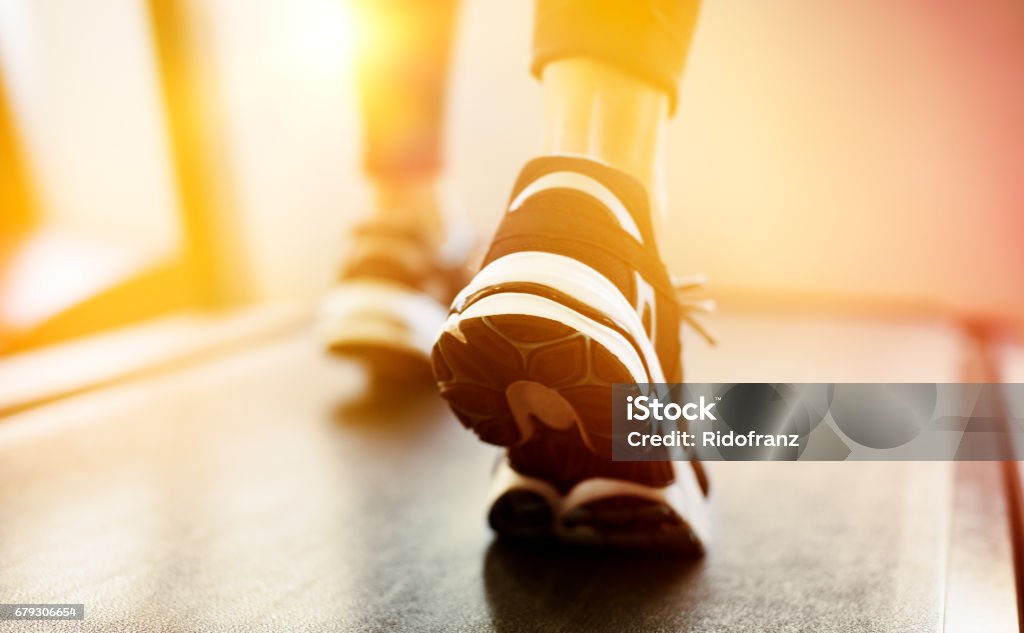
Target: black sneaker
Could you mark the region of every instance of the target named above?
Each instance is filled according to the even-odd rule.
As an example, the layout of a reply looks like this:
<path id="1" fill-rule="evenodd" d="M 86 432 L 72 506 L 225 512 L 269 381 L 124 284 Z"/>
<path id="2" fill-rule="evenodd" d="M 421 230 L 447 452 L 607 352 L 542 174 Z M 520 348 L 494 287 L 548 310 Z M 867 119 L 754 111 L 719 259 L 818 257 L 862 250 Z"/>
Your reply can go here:
<path id="1" fill-rule="evenodd" d="M 523 169 L 481 270 L 454 300 L 443 330 L 433 349 L 433 374 L 456 416 L 485 442 L 508 448 L 506 459 L 496 472 L 490 521 L 497 532 L 514 536 L 543 534 L 545 516 L 551 516 L 547 530 L 563 540 L 621 546 L 666 548 L 693 554 L 701 553 L 708 534 L 705 478 L 698 462 L 612 462 L 611 390 L 614 383 L 660 383 L 682 381 L 680 330 L 683 313 L 668 273 L 658 255 L 644 187 L 629 175 L 585 158 L 549 157 L 534 160 Z"/>
<path id="2" fill-rule="evenodd" d="M 323 344 L 331 354 L 356 360 L 364 364 L 375 381 L 391 385 L 430 381 L 430 350 L 447 314 L 446 306 L 467 278 L 465 259 L 468 249 L 458 245 L 444 253 L 425 238 L 418 229 L 380 220 L 373 220 L 359 225 L 353 230 L 350 253 L 338 279 L 321 303 L 318 324 Z"/>

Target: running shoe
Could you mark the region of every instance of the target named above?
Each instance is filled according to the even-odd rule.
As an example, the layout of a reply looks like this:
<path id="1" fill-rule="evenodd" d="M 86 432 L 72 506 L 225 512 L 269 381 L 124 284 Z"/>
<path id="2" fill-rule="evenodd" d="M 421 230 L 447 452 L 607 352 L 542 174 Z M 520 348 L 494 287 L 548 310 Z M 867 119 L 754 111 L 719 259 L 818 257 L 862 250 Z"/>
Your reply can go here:
<path id="1" fill-rule="evenodd" d="M 415 228 L 374 218 L 356 226 L 351 235 L 351 250 L 338 278 L 321 304 L 318 322 L 322 341 L 329 353 L 363 363 L 375 383 L 396 386 L 431 382 L 430 357 L 431 347 L 447 315 L 446 307 L 469 276 L 465 262 L 470 250 L 466 234 L 458 233 L 439 248 Z"/>
<path id="2" fill-rule="evenodd" d="M 523 538 L 556 537 L 566 542 L 669 550 L 700 555 L 708 538 L 707 482 L 699 462 L 629 462 L 612 460 L 612 384 L 682 382 L 680 327 L 686 312 L 658 253 L 644 187 L 629 175 L 597 162 L 579 157 L 542 157 L 527 164 L 516 182 L 505 214 L 479 272 L 455 298 L 432 355 L 434 377 L 459 421 L 485 442 L 507 448 L 494 473 L 489 521 L 499 534 Z"/>

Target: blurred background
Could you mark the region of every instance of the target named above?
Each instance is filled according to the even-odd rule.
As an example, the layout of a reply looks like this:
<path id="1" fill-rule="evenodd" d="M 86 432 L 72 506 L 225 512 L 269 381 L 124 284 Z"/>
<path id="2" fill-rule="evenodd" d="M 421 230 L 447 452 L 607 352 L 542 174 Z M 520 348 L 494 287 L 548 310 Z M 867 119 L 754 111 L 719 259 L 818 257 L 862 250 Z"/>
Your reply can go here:
<path id="1" fill-rule="evenodd" d="M 370 191 L 363 175 L 353 62 L 356 29 L 344 0 L 46 0 L 0 0 L 0 355 L 184 311 L 282 304 L 311 307 L 332 281 L 347 227 L 367 209 Z M 790 1 L 737 3 L 705 1 L 669 143 L 670 266 L 676 273 L 707 272 L 714 297 L 743 304 L 839 306 L 873 313 L 924 312 L 1019 325 L 1024 319 L 1024 5 L 1017 0 L 951 3 Z M 540 146 L 540 88 L 528 73 L 532 3 L 471 0 L 462 5 L 451 82 L 447 134 L 447 182 L 462 210 L 483 235 L 496 223 L 517 170 Z"/>

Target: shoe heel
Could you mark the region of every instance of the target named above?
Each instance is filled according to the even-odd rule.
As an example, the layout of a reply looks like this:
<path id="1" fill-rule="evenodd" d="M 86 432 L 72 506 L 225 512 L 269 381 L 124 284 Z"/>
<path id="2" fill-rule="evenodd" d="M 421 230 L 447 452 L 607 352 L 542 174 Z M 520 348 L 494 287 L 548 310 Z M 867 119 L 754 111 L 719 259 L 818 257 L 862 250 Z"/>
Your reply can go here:
<path id="1" fill-rule="evenodd" d="M 475 432 L 482 441 L 504 447 L 522 446 L 536 437 L 539 432 L 566 432 L 577 429 L 587 447 L 595 453 L 610 457 L 611 421 L 611 386 L 616 382 L 630 382 L 630 374 L 610 353 L 583 334 L 559 322 L 529 315 L 500 315 L 467 319 L 459 322 L 457 331 L 444 331 L 433 349 L 431 365 L 441 393 L 463 425 Z"/>
<path id="2" fill-rule="evenodd" d="M 614 462 L 611 458 L 612 434 L 612 384 L 632 382 L 632 374 L 609 351 L 580 332 L 557 321 L 531 315 L 507 314 L 465 319 L 443 333 L 433 348 L 432 367 L 441 392 L 460 422 L 484 442 L 508 448 L 510 464 L 517 471 L 549 482 L 565 493 L 577 483 L 592 477 L 620 478 L 648 485 L 667 485 L 673 478 L 671 462 Z"/>

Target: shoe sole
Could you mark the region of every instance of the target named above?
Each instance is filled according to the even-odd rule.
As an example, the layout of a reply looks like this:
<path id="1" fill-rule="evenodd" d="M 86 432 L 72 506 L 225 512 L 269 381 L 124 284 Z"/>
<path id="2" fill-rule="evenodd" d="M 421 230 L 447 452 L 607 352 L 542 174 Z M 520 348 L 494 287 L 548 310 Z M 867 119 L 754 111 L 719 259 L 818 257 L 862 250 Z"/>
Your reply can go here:
<path id="1" fill-rule="evenodd" d="M 435 344 L 432 355 L 433 372 L 441 393 L 463 425 L 475 432 L 481 441 L 515 450 L 539 443 L 564 442 L 577 437 L 589 453 L 610 460 L 612 435 L 611 410 L 612 384 L 631 382 L 632 376 L 612 354 L 585 334 L 554 320 L 523 314 L 505 314 L 459 320 L 456 331 L 446 329 Z"/>
<path id="2" fill-rule="evenodd" d="M 654 551 L 688 557 L 703 556 L 710 534 L 703 494 L 692 488 L 689 504 L 678 486 L 686 487 L 685 481 L 663 488 L 646 487 L 617 480 L 591 479 L 576 486 L 567 497 L 560 494 L 549 483 L 517 473 L 502 459 L 492 479 L 488 517 L 489 526 L 502 538 L 536 544 L 558 540 L 572 546 Z M 690 509 L 679 511 L 688 504 Z"/>
<path id="3" fill-rule="evenodd" d="M 702 556 L 710 539 L 710 521 L 707 500 L 688 462 L 674 463 L 678 477 L 672 486 L 652 487 L 624 481 L 599 478 L 588 480 L 576 486 L 564 500 L 556 531 L 562 541 L 579 545 L 665 552 L 690 557 Z"/>
<path id="4" fill-rule="evenodd" d="M 506 459 L 501 459 L 492 478 L 489 504 L 488 523 L 495 532 L 504 537 L 521 541 L 542 542 L 551 540 L 555 534 L 563 499 L 559 492 L 548 483 L 536 478 L 528 477 L 513 470 Z"/>
<path id="5" fill-rule="evenodd" d="M 419 293 L 384 282 L 359 281 L 336 289 L 326 298 L 318 320 L 320 336 L 327 351 L 331 355 L 355 361 L 363 365 L 375 382 L 384 385 L 430 384 L 432 380 L 430 365 L 430 346 L 436 331 L 444 321 L 445 310 L 435 301 Z"/>
<path id="6" fill-rule="evenodd" d="M 611 385 L 635 382 L 634 374 L 610 351 L 587 335 L 556 320 L 525 314 L 500 314 L 451 320 L 435 345 L 432 356 L 433 371 L 441 392 L 460 421 L 486 443 L 507 447 L 512 470 L 550 485 L 567 499 L 551 512 L 558 515 L 554 531 L 562 541 L 618 547 L 671 549 L 699 555 L 700 535 L 678 510 L 679 500 L 670 492 L 677 477 L 671 462 L 612 462 Z M 533 527 L 516 525 L 516 517 L 539 516 L 538 498 L 509 485 L 505 497 L 495 496 L 491 524 L 499 534 L 540 531 Z M 631 525 L 618 519 L 627 507 L 639 517 Z M 649 516 L 671 517 L 656 523 L 643 518 Z M 696 482 L 692 470 L 682 476 Z M 622 525 L 635 527 L 633 535 Z"/>

